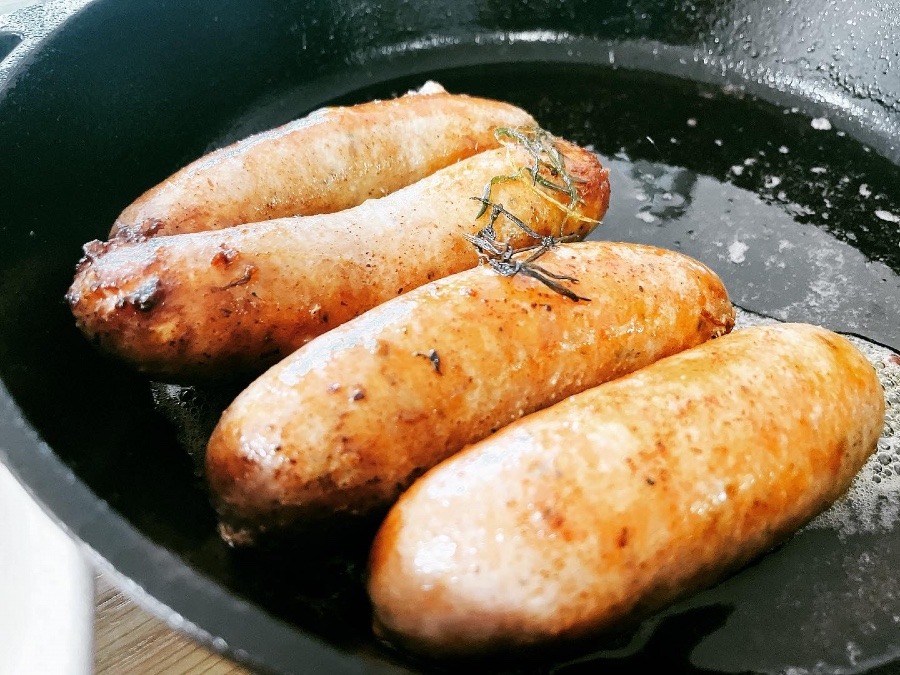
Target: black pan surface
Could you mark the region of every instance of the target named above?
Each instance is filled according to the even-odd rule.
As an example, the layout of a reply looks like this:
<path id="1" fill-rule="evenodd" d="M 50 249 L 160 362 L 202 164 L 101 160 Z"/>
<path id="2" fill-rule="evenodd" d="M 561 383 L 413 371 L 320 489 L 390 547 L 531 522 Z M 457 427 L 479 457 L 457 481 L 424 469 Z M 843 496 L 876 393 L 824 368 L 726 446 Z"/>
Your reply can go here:
<path id="1" fill-rule="evenodd" d="M 84 240 L 103 236 L 117 213 L 142 191 L 206 150 L 329 104 L 390 96 L 434 78 L 453 90 L 493 96 L 522 104 L 551 130 L 594 148 L 612 169 L 614 202 L 597 237 L 648 242 L 683 250 L 716 268 L 739 306 L 781 319 L 812 321 L 900 349 L 900 203 L 900 115 L 895 6 L 808 1 L 770 10 L 756 3 L 572 2 L 381 2 L 179 3 L 93 2 L 71 16 L 8 69 L 0 93 L 0 450 L 17 474 L 65 526 L 153 598 L 170 620 L 251 665 L 284 672 L 387 672 L 406 669 L 453 672 L 457 665 L 413 661 L 374 642 L 368 630 L 368 608 L 359 581 L 372 525 L 327 532 L 293 550 L 238 555 L 219 542 L 203 487 L 177 434 L 184 431 L 155 403 L 150 383 L 94 353 L 75 329 L 62 298 Z M 897 672 L 900 546 L 892 520 L 881 528 L 810 528 L 725 583 L 672 608 L 635 631 L 607 637 L 569 652 L 467 667 L 491 671 L 641 672 L 650 667 L 689 672 Z M 223 405 L 232 391 L 183 391 L 189 410 Z M 887 508 L 896 508 L 897 495 L 884 490 Z"/>

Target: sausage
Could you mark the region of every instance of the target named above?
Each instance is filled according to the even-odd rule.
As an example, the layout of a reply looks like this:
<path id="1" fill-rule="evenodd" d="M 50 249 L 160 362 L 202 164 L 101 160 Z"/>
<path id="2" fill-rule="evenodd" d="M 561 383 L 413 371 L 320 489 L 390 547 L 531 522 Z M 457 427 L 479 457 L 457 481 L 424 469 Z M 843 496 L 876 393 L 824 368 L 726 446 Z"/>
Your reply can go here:
<path id="1" fill-rule="evenodd" d="M 476 220 L 479 204 L 473 200 L 493 177 L 530 164 L 531 156 L 517 146 L 488 151 L 453 165 L 391 195 L 338 213 L 268 221 L 215 231 L 152 238 L 139 242 L 89 243 L 67 296 L 79 327 L 101 347 L 155 378 L 180 381 L 211 379 L 259 372 L 316 336 L 397 295 L 429 281 L 477 265 L 475 249 L 462 237 L 487 225 L 490 211 Z M 592 153 L 559 140 L 581 199 L 575 218 L 548 198 L 543 188 L 524 178 L 495 185 L 491 197 L 545 236 L 565 232 L 583 238 L 605 211 L 610 197 L 607 172 Z M 496 221 L 497 236 L 518 245 L 533 241 L 507 218 Z"/>
<path id="2" fill-rule="evenodd" d="M 532 116 L 512 105 L 488 99 L 450 94 L 431 82 L 420 90 L 395 99 L 344 107 L 325 108 L 283 126 L 250 137 L 201 157 L 141 196 L 121 213 L 112 228 L 111 238 L 137 239 L 152 236 L 211 230 L 289 216 L 336 212 L 357 205 L 370 198 L 384 196 L 471 155 L 499 145 L 493 133 L 497 127 L 534 126 Z"/>
<path id="3" fill-rule="evenodd" d="M 631 371 L 730 330 L 735 316 L 723 284 L 709 268 L 682 254 L 636 244 L 585 242 L 557 247 L 539 260 L 546 271 L 575 278 L 579 283 L 565 282 L 589 300 L 575 302 L 525 274 L 504 278 L 485 265 L 427 285 L 384 304 L 309 343 L 254 381 L 223 414 L 208 443 L 206 473 L 225 537 L 236 544 L 251 544 L 260 532 L 277 532 L 336 514 L 373 514 L 388 507 L 417 476 L 443 459 L 519 417 L 589 387 Z"/>
<path id="4" fill-rule="evenodd" d="M 585 636 L 653 611 L 679 597 L 706 586 L 779 543 L 842 494 L 874 448 L 884 423 L 884 396 L 873 368 L 847 340 L 822 328 L 793 324 L 748 328 L 668 358 L 620 380 L 598 386 L 515 423 L 435 468 L 403 495 L 381 527 L 372 549 L 368 589 L 373 603 L 376 631 L 404 648 L 439 655 L 485 652 Z"/>
<path id="5" fill-rule="evenodd" d="M 213 232 L 163 237 L 137 243 L 90 243 L 68 295 L 79 326 L 100 345 L 154 376 L 171 379 L 193 379 L 256 369 L 268 365 L 320 333 L 405 290 L 477 263 L 474 251 L 460 234 L 484 226 L 488 214 L 475 221 L 477 206 L 471 200 L 493 176 L 510 173 L 512 164 L 524 165 L 531 160 L 521 151 L 495 150 L 449 167 L 400 192 L 341 213 L 304 218 L 304 227 L 298 230 L 297 219 L 283 219 Z M 559 233 L 565 214 L 522 181 L 497 185 L 494 195 L 543 234 Z M 565 143 L 569 170 L 580 182 L 581 215 L 598 219 L 606 209 L 609 191 L 607 173 L 592 154 Z M 593 226 L 586 220 L 567 220 L 566 230 L 582 237 Z M 505 222 L 499 223 L 506 235 L 521 243 L 523 234 Z"/>

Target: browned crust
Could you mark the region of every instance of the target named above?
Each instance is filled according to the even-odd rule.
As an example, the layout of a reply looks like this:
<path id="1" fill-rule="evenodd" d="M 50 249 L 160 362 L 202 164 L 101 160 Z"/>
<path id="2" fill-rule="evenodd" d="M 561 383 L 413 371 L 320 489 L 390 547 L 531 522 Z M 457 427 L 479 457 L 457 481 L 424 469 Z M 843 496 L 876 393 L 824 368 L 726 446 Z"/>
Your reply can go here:
<path id="1" fill-rule="evenodd" d="M 474 653 L 582 637 L 659 608 L 677 598 L 708 585 L 777 544 L 840 496 L 873 450 L 883 425 L 884 398 L 873 368 L 848 341 L 821 328 L 796 324 L 746 329 L 663 360 L 632 375 L 585 392 L 516 423 L 432 470 L 404 495 L 388 517 L 372 549 L 370 587 L 377 629 L 397 644 L 432 655 Z"/>

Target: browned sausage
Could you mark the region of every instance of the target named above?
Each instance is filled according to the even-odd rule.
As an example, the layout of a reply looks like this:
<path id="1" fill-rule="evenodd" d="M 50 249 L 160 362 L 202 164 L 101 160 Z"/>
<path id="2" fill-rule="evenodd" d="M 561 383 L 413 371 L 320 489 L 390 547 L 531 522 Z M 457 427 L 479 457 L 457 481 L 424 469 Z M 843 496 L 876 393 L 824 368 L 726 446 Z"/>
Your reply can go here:
<path id="1" fill-rule="evenodd" d="M 302 119 L 250 137 L 198 159 L 140 197 L 123 211 L 112 228 L 111 236 L 129 239 L 217 229 L 289 216 L 336 212 L 393 192 L 455 162 L 498 145 L 493 131 L 498 127 L 534 126 L 534 120 L 523 110 L 499 101 L 446 93 L 440 86 L 430 82 L 423 90 L 394 99 L 351 106 L 321 109 Z"/>
<path id="2" fill-rule="evenodd" d="M 245 390 L 224 413 L 209 442 L 206 471 L 226 536 L 239 544 L 251 541 L 255 534 L 338 513 L 358 514 L 388 506 L 422 471 L 513 420 L 570 395 L 726 332 L 733 325 L 733 310 L 720 280 L 705 266 L 679 253 L 632 244 L 588 242 L 558 247 L 539 260 L 545 270 L 579 279 L 571 288 L 591 300 L 574 302 L 528 276 L 502 277 L 484 266 L 432 283 L 379 306 L 350 323 L 321 336 L 268 371 Z"/>
<path id="3" fill-rule="evenodd" d="M 824 329 L 797 324 L 748 328 L 661 361 L 634 374 L 577 395 L 514 424 L 435 468 L 405 493 L 386 519 L 373 547 L 369 585 L 378 631 L 399 645 L 429 654 L 474 653 L 581 636 L 613 626 L 624 618 L 652 611 L 683 595 L 707 585 L 781 541 L 842 494 L 874 448 L 883 425 L 884 398 L 873 368 L 847 340 Z"/>
<path id="4" fill-rule="evenodd" d="M 478 262 L 473 248 L 462 236 L 486 225 L 489 213 L 476 220 L 479 204 L 472 200 L 495 175 L 508 174 L 532 160 L 519 146 L 488 151 L 451 166 L 393 194 L 335 214 L 276 220 L 214 231 L 153 238 L 139 242 L 90 243 L 67 296 L 79 326 L 98 345 L 155 377 L 178 380 L 219 377 L 261 370 L 318 335 L 384 301 L 431 280 L 474 266 Z M 596 223 L 570 217 L 527 179 L 496 184 L 492 196 L 543 235 L 558 234 L 561 229 L 583 237 Z M 609 194 L 607 172 L 592 153 L 559 140 L 582 201 L 575 209 L 586 218 L 597 219 L 606 211 Z M 530 240 L 506 218 L 497 221 L 498 235 L 520 245 Z"/>

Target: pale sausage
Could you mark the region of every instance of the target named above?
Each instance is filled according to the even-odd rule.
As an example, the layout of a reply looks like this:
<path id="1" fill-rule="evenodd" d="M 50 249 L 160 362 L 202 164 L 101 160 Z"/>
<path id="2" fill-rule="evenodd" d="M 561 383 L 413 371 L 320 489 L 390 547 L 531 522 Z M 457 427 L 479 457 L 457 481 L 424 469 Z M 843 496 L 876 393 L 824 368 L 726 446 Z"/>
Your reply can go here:
<path id="1" fill-rule="evenodd" d="M 210 230 L 290 216 L 336 212 L 357 205 L 370 198 L 381 197 L 413 183 L 446 166 L 499 144 L 494 133 L 497 127 L 534 126 L 534 120 L 523 110 L 499 101 L 448 93 L 432 82 L 421 90 L 395 99 L 318 110 L 308 116 L 272 130 L 260 133 L 201 157 L 149 190 L 124 210 L 115 223 L 109 236 L 133 240 L 153 236 Z"/>

